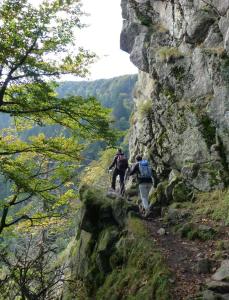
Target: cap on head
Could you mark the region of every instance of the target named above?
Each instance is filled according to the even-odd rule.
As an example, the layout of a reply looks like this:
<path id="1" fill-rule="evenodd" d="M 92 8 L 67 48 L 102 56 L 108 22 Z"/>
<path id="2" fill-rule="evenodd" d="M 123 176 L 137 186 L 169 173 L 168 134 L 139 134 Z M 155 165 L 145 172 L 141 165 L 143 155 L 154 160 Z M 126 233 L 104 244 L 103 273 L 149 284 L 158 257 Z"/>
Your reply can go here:
<path id="1" fill-rule="evenodd" d="M 142 160 L 142 156 L 141 155 L 137 155 L 136 157 L 136 161 L 141 161 Z"/>

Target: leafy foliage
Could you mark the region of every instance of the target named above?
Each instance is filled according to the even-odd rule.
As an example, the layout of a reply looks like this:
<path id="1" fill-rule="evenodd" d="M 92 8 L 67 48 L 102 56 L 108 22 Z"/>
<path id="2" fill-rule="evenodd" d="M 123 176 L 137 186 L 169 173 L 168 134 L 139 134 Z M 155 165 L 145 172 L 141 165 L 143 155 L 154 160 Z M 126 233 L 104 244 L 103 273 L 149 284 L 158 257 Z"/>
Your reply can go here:
<path id="1" fill-rule="evenodd" d="M 125 75 L 123 76 L 117 77 L 110 79 L 103 79 L 87 82 L 89 81 L 71 82 L 62 82 L 58 88 L 57 86 L 57 91 L 60 97 L 65 97 L 69 95 L 79 95 L 83 97 L 87 97 L 92 96 L 96 97 L 101 104 L 106 107 L 112 109 L 112 116 L 113 122 L 112 127 L 120 130 L 122 134 L 117 143 L 120 145 L 122 142 L 122 146 L 127 153 L 128 147 L 123 139 L 129 127 L 129 120 L 130 116 L 133 106 L 133 90 L 137 79 L 137 75 Z M 98 142 L 92 144 L 84 151 L 84 155 L 86 158 L 86 163 L 90 163 L 91 161 L 99 158 L 98 154 L 105 149 L 104 143 Z"/>
<path id="2" fill-rule="evenodd" d="M 80 165 L 82 151 L 89 142 L 100 140 L 112 145 L 118 136 L 110 126 L 110 111 L 103 108 L 99 102 L 93 97 L 83 98 L 79 96 L 71 96 L 64 98 L 58 97 L 55 91 L 57 84 L 53 80 L 64 74 L 71 74 L 83 77 L 88 73 L 87 67 L 93 60 L 94 55 L 82 49 L 75 50 L 75 27 L 81 28 L 82 26 L 79 19 L 81 15 L 79 0 L 59 1 L 55 0 L 42 2 L 38 7 L 34 7 L 26 0 L 4 0 L 0 7 L 0 46 L 1 50 L 0 59 L 0 111 L 5 115 L 11 115 L 14 119 L 14 126 L 9 129 L 1 129 L 0 150 L 0 172 L 3 180 L 10 184 L 11 188 L 10 195 L 1 194 L 1 207 L 0 234 L 4 229 L 23 221 L 27 225 L 49 224 L 43 220 L 51 221 L 56 218 L 66 213 L 69 208 L 69 203 L 77 197 L 76 180 L 76 171 Z M 25 130 L 33 128 L 35 124 L 53 130 L 52 135 L 46 136 L 43 132 L 25 139 L 21 138 Z"/>

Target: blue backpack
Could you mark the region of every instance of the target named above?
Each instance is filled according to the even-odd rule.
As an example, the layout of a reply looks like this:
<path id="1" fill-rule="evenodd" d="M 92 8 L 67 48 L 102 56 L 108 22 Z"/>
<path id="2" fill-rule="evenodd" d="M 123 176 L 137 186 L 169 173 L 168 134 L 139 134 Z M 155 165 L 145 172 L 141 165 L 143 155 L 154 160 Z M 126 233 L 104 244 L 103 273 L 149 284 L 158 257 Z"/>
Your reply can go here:
<path id="1" fill-rule="evenodd" d="M 143 160 L 139 162 L 139 169 L 140 173 L 139 177 L 142 179 L 151 179 L 152 177 L 152 171 L 147 160 Z"/>

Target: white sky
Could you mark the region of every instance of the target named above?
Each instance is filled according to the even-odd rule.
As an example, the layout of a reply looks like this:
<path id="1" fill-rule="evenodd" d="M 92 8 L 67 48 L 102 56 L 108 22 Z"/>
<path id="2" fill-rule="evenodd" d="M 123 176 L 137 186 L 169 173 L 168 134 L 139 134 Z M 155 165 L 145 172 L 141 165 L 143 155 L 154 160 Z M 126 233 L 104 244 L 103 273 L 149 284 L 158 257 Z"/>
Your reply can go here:
<path id="1" fill-rule="evenodd" d="M 120 4 L 121 0 L 82 0 L 84 11 L 91 15 L 83 19 L 84 22 L 90 26 L 81 30 L 79 37 L 77 40 L 85 48 L 94 51 L 101 59 L 91 67 L 91 75 L 89 79 L 109 78 L 121 75 L 137 73 L 137 68 L 129 61 L 129 55 L 120 49 L 120 36 L 122 25 L 121 9 Z"/>
<path id="2" fill-rule="evenodd" d="M 84 7 L 81 9 L 90 15 L 81 19 L 83 23 L 88 25 L 88 27 L 81 29 L 76 38 L 76 44 L 86 49 L 96 53 L 99 57 L 99 60 L 90 67 L 91 75 L 86 79 L 92 80 L 104 78 L 108 78 L 128 74 L 136 74 L 138 70 L 129 60 L 129 55 L 120 49 L 120 36 L 122 25 L 121 7 L 120 6 L 121 0 L 80 0 Z M 81 79 L 71 76 L 64 76 L 63 80 L 79 80 Z M 39 5 L 42 0 L 28 0 L 35 5 Z"/>

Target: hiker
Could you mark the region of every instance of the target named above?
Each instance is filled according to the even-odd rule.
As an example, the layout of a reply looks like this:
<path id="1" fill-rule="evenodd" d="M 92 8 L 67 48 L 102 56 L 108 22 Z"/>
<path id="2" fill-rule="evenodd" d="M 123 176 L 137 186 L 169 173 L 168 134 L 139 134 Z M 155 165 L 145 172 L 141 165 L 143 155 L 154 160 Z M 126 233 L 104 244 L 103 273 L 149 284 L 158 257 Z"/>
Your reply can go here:
<path id="1" fill-rule="evenodd" d="M 136 158 L 136 162 L 133 166 L 130 172 L 129 176 L 136 174 L 139 186 L 139 191 L 142 204 L 144 211 L 144 216 L 148 216 L 150 212 L 148 200 L 149 191 L 153 185 L 152 170 L 147 160 L 143 160 L 141 155 L 137 155 Z"/>
<path id="2" fill-rule="evenodd" d="M 124 182 L 125 174 L 126 171 L 128 167 L 128 161 L 126 157 L 122 151 L 122 149 L 118 149 L 118 151 L 115 156 L 113 161 L 109 168 L 109 172 L 114 166 L 114 171 L 113 171 L 111 187 L 114 191 L 115 189 L 117 176 L 119 176 L 120 182 L 120 194 L 123 195 L 125 190 Z"/>

